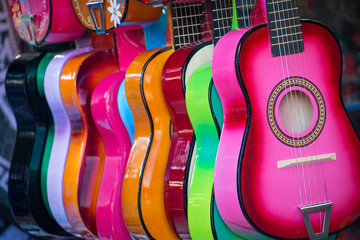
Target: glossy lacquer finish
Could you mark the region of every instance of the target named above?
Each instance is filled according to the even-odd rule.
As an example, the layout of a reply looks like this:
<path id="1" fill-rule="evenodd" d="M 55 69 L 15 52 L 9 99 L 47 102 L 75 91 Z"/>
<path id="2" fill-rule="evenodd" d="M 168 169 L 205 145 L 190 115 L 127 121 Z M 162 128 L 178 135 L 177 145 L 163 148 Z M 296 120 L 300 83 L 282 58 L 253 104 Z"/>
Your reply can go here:
<path id="1" fill-rule="evenodd" d="M 107 75 L 118 70 L 118 64 L 117 59 L 113 50 L 103 50 L 77 56 L 74 57 L 67 62 L 63 69 L 60 81 L 60 88 L 63 101 L 67 113 L 70 119 L 71 127 L 71 136 L 64 173 L 63 182 L 63 198 L 66 214 L 73 228 L 84 237 L 89 238 L 93 238 L 97 235 L 96 224 L 96 207 L 98 192 L 103 170 L 104 163 L 105 151 L 103 143 L 91 117 L 91 111 L 90 102 L 92 93 L 96 85 Z"/>
<path id="2" fill-rule="evenodd" d="M 9 197 L 10 205 L 16 221 L 24 230 L 31 234 L 38 236 L 61 235 L 67 235 L 65 231 L 55 222 L 47 211 L 41 194 L 40 173 L 42 158 L 47 131 L 48 121 L 48 117 L 45 111 L 37 86 L 36 80 L 37 69 L 43 54 L 33 53 L 24 53 L 12 62 L 9 66 L 5 82 L 6 91 L 9 102 L 12 107 L 17 123 L 17 134 L 14 151 L 9 176 Z"/>
<path id="3" fill-rule="evenodd" d="M 243 132 L 232 122 L 246 121 L 246 115 L 240 114 L 232 114 L 240 109 L 239 96 L 241 96 L 242 92 L 237 81 L 235 66 L 234 61 L 237 47 L 239 41 L 248 28 L 241 30 L 233 30 L 221 38 L 215 48 L 212 63 L 213 80 L 220 97 L 224 113 L 224 119 L 216 160 L 214 182 L 214 192 L 219 211 L 225 223 L 237 234 L 245 237 L 249 239 L 259 239 L 259 236 L 254 232 L 252 227 L 247 222 L 242 213 L 237 195 L 236 180 L 238 157 L 242 141 Z M 221 50 L 227 52 L 227 54 L 221 53 L 219 60 L 217 54 L 219 54 L 218 47 L 219 44 L 225 48 Z M 235 136 L 239 141 L 234 141 Z M 228 139 L 226 142 L 222 139 Z M 228 64 L 224 64 L 226 61 Z"/>
<path id="4" fill-rule="evenodd" d="M 172 230 L 166 216 L 164 204 L 164 178 L 168 157 L 171 142 L 170 133 L 170 116 L 162 93 L 161 80 L 162 70 L 168 58 L 174 52 L 169 47 L 164 50 L 158 52 L 148 59 L 148 63 L 142 77 L 143 90 L 145 99 L 145 103 L 152 132 L 151 137 L 151 143 L 150 150 L 144 161 L 141 180 L 141 185 L 139 190 L 140 204 L 140 209 L 144 224 L 148 232 L 152 239 L 178 239 L 176 235 Z"/>
<path id="5" fill-rule="evenodd" d="M 190 120 L 194 128 L 197 144 L 195 163 L 192 176 L 188 176 L 191 180 L 188 199 L 188 217 L 190 232 L 193 239 L 216 239 L 216 235 L 213 223 L 212 199 L 213 185 L 213 169 L 215 162 L 216 145 L 212 143 L 218 138 L 218 130 L 215 125 L 211 104 L 209 100 L 210 96 L 209 85 L 203 85 L 203 81 L 208 79 L 211 80 L 211 76 L 206 76 L 202 66 L 191 76 L 186 93 L 186 105 Z M 211 56 L 206 59 L 210 62 Z M 199 76 L 199 71 L 203 74 Z"/>
<path id="6" fill-rule="evenodd" d="M 126 224 L 129 230 L 136 239 L 146 239 L 150 236 L 156 239 L 178 239 L 172 231 L 165 214 L 163 199 L 163 182 L 167 157 L 170 145 L 170 136 L 169 131 L 170 119 L 161 91 L 161 74 L 163 66 L 168 57 L 173 52 L 168 48 L 156 48 L 158 49 L 149 50 L 137 56 L 127 70 L 125 81 L 125 87 L 127 99 L 134 118 L 135 126 L 135 136 L 126 168 L 123 185 L 122 204 L 123 211 Z M 150 152 L 153 145 L 154 151 Z M 156 172 L 156 176 L 150 174 Z"/>
<path id="7" fill-rule="evenodd" d="M 12 0 L 8 0 L 10 12 L 15 28 L 23 40 L 33 45 L 42 44 L 44 41 L 53 43 L 56 42 L 63 42 L 76 40 L 78 38 L 84 33 L 84 29 L 77 20 L 71 5 L 71 2 L 67 0 Z M 20 17 L 31 16 L 30 20 L 21 20 Z"/>
<path id="8" fill-rule="evenodd" d="M 189 217 L 190 227 L 192 235 L 192 239 L 201 239 L 205 236 L 210 239 L 239 240 L 244 239 L 231 231 L 220 216 L 216 202 L 214 198 L 212 182 L 202 181 L 198 180 L 200 169 L 201 167 L 203 173 L 211 174 L 214 170 L 213 166 L 215 161 L 219 139 L 220 131 L 222 124 L 223 113 L 220 100 L 212 80 L 210 58 L 209 62 L 196 69 L 196 71 L 191 75 L 186 92 L 186 96 L 187 106 L 190 112 L 197 121 L 193 121 L 193 126 L 200 139 L 197 146 L 198 149 L 195 164 L 195 175 L 190 177 L 195 177 L 195 187 L 199 186 L 194 190 L 198 190 L 196 197 L 201 196 L 200 191 L 205 192 L 205 197 L 198 198 L 193 197 L 191 202 L 194 206 L 189 207 Z M 201 204 L 201 208 L 197 209 L 195 204 Z M 208 138 L 204 142 L 203 138 Z M 206 142 L 205 146 L 201 145 Z"/>
<path id="9" fill-rule="evenodd" d="M 166 7 L 165 9 L 164 7 L 163 12 L 158 20 L 154 23 L 149 26 L 144 27 L 144 33 L 146 45 L 146 50 L 148 50 L 166 45 L 165 38 L 165 34 L 167 26 L 167 16 L 168 16 Z M 121 118 L 127 130 L 129 136 L 132 144 L 134 137 L 134 120 L 130 109 L 127 102 L 125 91 L 125 81 L 123 81 L 120 86 L 118 94 L 118 107 Z"/>
<path id="10" fill-rule="evenodd" d="M 39 93 L 44 105 L 46 106 L 45 112 L 47 113 L 48 117 L 48 129 L 44 149 L 42 162 L 41 167 L 41 190 L 45 205 L 50 215 L 52 215 L 50 207 L 48 203 L 47 188 L 47 171 L 49 163 L 49 158 L 50 158 L 53 141 L 54 135 L 54 121 L 48 104 L 45 97 L 45 90 L 44 85 L 45 77 L 45 73 L 48 66 L 51 61 L 58 52 L 47 52 L 41 60 L 38 67 L 37 72 L 37 86 Z"/>
<path id="11" fill-rule="evenodd" d="M 118 112 L 117 97 L 120 85 L 124 80 L 127 68 L 135 57 L 145 50 L 143 29 L 140 27 L 123 27 L 117 30 L 116 35 L 117 47 L 120 69 L 121 70 L 108 75 L 97 85 L 92 95 L 91 102 L 91 109 L 93 118 L 96 126 L 104 142 L 105 150 L 105 164 L 98 195 L 96 213 L 96 222 L 99 238 L 104 239 L 116 239 L 123 240 L 131 238 L 124 221 L 121 205 L 121 193 L 124 174 L 131 146 L 129 136 Z"/>
<path id="12" fill-rule="evenodd" d="M 108 32 L 116 28 L 120 25 L 123 25 L 124 22 L 132 24 L 139 24 L 148 23 L 157 20 L 161 14 L 162 8 L 154 8 L 150 6 L 145 5 L 140 2 L 136 0 L 111 0 L 100 2 L 97 4 L 92 4 L 93 6 L 91 10 L 93 14 L 93 16 L 92 15 L 88 7 L 89 1 L 77 0 L 71 0 L 72 5 L 78 19 L 83 26 L 85 28 L 90 31 L 95 31 L 101 33 Z M 95 17 L 95 23 L 92 18 Z M 102 15 L 103 19 L 100 19 Z"/>
<path id="13" fill-rule="evenodd" d="M 301 148 L 303 156 L 331 153 L 336 153 L 336 161 L 310 164 L 303 167 L 290 167 L 279 170 L 276 165 L 276 161 L 295 158 L 294 149 L 280 142 L 272 132 L 267 121 L 267 102 L 271 92 L 278 83 L 284 79 L 281 69 L 281 58 L 271 58 L 268 31 L 265 27 L 257 28 L 241 40 L 243 48 L 239 49 L 237 58 L 240 64 L 239 76 L 244 95 L 238 96 L 238 108 L 224 121 L 236 120 L 232 125 L 239 136 L 244 136 L 242 148 L 236 148 L 240 151 L 233 156 L 240 159 L 238 177 L 238 193 L 241 206 L 253 226 L 266 233 L 277 237 L 288 238 L 304 238 L 308 236 L 302 216 L 298 206 L 327 201 L 332 201 L 332 209 L 330 219 L 330 232 L 337 231 L 351 223 L 359 216 L 359 196 L 356 185 L 359 180 L 359 167 L 356 162 L 360 155 L 359 141 L 347 117 L 339 96 L 339 90 L 341 71 L 341 57 L 338 45 L 332 34 L 322 26 L 312 23 L 302 23 L 305 51 L 288 57 L 288 61 L 301 63 L 302 68 L 294 64 L 288 65 L 288 76 L 300 76 L 310 80 L 320 90 L 326 106 L 326 118 L 324 126 L 319 136 L 308 145 Z M 315 213 L 310 216 L 311 222 L 316 232 L 320 231 L 320 218 L 319 213 Z M 224 143 L 234 142 L 234 136 L 224 135 Z M 266 66 L 260 71 L 255 71 L 255 66 Z M 241 113 L 245 118 L 234 118 Z M 249 44 L 251 40 L 256 39 L 256 44 Z M 298 178 L 298 169 L 303 177 Z M 252 63 L 247 62 L 251 55 Z M 302 193 L 302 202 L 299 193 L 300 189 Z M 317 104 L 312 103 L 315 110 Z M 305 182 L 303 178 L 310 179 Z M 325 184 L 319 185 L 319 181 Z M 305 187 L 308 195 L 305 195 Z M 223 53 L 224 49 L 219 48 Z"/>
<path id="14" fill-rule="evenodd" d="M 314 83 L 320 91 L 326 104 L 326 117 L 324 127 L 318 138 L 311 144 L 302 148 L 300 153 L 304 156 L 328 153 L 336 153 L 336 161 L 312 164 L 301 171 L 304 177 L 310 179 L 309 183 L 300 178 L 300 184 L 297 178 L 296 167 L 278 170 L 276 166 L 276 161 L 295 157 L 299 155 L 299 151 L 285 145 L 276 139 L 268 126 L 265 112 L 267 102 L 266 98 L 279 80 L 283 80 L 283 75 L 280 69 L 275 68 L 280 65 L 280 58 L 270 58 L 268 54 L 269 47 L 268 43 L 269 39 L 266 28 L 262 28 L 251 34 L 257 41 L 256 51 L 250 39 L 244 39 L 243 51 L 240 52 L 240 68 L 242 81 L 247 91 L 246 98 L 250 103 L 251 114 L 247 113 L 250 118 L 246 130 L 246 135 L 237 183 L 242 185 L 239 195 L 242 199 L 242 205 L 252 222 L 263 231 L 274 236 L 291 238 L 308 236 L 301 215 L 296 207 L 314 202 L 332 201 L 332 207 L 330 221 L 330 232 L 337 231 L 347 226 L 358 218 L 360 213 L 360 196 L 357 185 L 360 179 L 360 167 L 358 163 L 360 156 L 360 142 L 344 110 L 339 93 L 341 70 L 341 53 L 337 42 L 328 30 L 316 24 L 304 23 L 302 28 L 305 48 L 304 52 L 288 57 L 287 61 L 297 62 L 304 65 L 300 67 L 288 63 L 288 75 L 305 77 Z M 311 215 L 311 221 L 316 232 L 321 229 L 319 213 Z M 298 192 L 299 184 L 302 189 L 303 201 L 300 201 Z M 267 66 L 261 71 L 254 72 L 255 66 Z M 257 80 L 261 81 L 261 86 L 254 84 Z M 287 200 L 283 202 L 277 200 L 282 197 Z M 275 231 L 284 228 L 286 223 L 286 231 Z M 319 178 L 324 184 L 318 186 Z M 250 57 L 254 65 L 248 63 Z M 268 80 L 263 81 L 266 75 Z M 257 128 L 258 124 L 264 127 Z M 270 192 L 273 197 L 269 198 Z"/>
<path id="15" fill-rule="evenodd" d="M 172 126 L 172 138 L 165 175 L 164 192 L 164 201 L 167 217 L 172 227 L 179 237 L 183 239 L 191 239 L 188 227 L 187 216 L 187 206 L 188 178 L 190 165 L 194 147 L 195 141 L 193 134 L 193 129 L 187 112 L 185 100 L 185 92 L 187 83 L 192 73 L 208 59 L 210 58 L 212 51 L 208 52 L 200 50 L 211 43 L 199 43 L 177 49 L 167 60 L 163 70 L 162 79 L 162 88 L 164 97 L 170 114 Z"/>
<path id="16" fill-rule="evenodd" d="M 44 87 L 46 99 L 51 111 L 54 122 L 54 131 L 53 142 L 47 168 L 43 163 L 42 170 L 47 173 L 46 180 L 46 189 L 47 197 L 45 198 L 48 202 L 49 207 L 53 216 L 60 226 L 73 235 L 78 235 L 78 234 L 71 225 L 66 215 L 63 199 L 63 177 L 71 135 L 71 124 L 61 97 L 60 86 L 60 78 L 64 65 L 72 58 L 76 56 L 90 51 L 90 47 L 84 47 L 84 48 L 69 50 L 57 54 L 51 61 L 46 69 L 44 81 Z"/>

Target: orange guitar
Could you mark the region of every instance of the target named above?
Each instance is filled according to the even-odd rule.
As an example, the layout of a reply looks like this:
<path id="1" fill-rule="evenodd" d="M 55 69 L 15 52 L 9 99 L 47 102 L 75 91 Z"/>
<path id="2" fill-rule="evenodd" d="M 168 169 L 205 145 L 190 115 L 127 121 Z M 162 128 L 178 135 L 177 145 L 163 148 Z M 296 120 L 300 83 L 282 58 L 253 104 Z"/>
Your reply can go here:
<path id="1" fill-rule="evenodd" d="M 64 205 L 67 217 L 73 228 L 80 234 L 87 239 L 96 238 L 97 234 L 96 225 L 96 219 L 95 215 L 96 211 L 97 196 L 103 169 L 105 152 L 103 143 L 91 117 L 90 102 L 92 92 L 96 85 L 101 80 L 107 75 L 118 70 L 118 63 L 114 48 L 106 50 L 98 50 L 76 56 L 68 61 L 64 67 L 60 79 L 60 89 L 63 102 L 71 124 L 71 135 L 67 158 L 64 171 L 63 180 L 63 197 Z M 113 35 L 108 36 L 93 36 L 101 40 L 100 46 L 92 46 L 99 49 L 101 46 L 114 47 L 114 42 Z"/>
<path id="2" fill-rule="evenodd" d="M 171 141 L 170 134 L 170 116 L 163 96 L 161 82 L 163 68 L 170 55 L 177 49 L 187 44 L 201 39 L 201 28 L 196 28 L 197 32 L 188 32 L 186 25 L 202 25 L 205 19 L 198 16 L 204 16 L 204 1 L 193 3 L 170 4 L 168 23 L 169 40 L 172 46 L 159 48 L 147 51 L 137 56 L 128 69 L 125 78 L 125 90 L 128 103 L 133 115 L 135 126 L 135 136 L 125 172 L 122 193 L 122 205 L 124 217 L 128 229 L 136 239 L 179 239 L 167 219 L 164 203 L 164 178 Z"/>

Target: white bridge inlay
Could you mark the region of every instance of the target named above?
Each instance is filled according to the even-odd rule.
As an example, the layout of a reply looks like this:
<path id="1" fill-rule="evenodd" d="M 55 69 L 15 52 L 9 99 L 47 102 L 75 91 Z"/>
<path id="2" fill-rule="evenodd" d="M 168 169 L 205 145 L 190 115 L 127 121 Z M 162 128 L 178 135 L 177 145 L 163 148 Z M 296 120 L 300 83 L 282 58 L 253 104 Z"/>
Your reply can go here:
<path id="1" fill-rule="evenodd" d="M 297 158 L 285 160 L 278 161 L 277 164 L 278 169 L 289 167 L 298 166 L 296 165 L 303 164 L 318 163 L 327 161 L 331 161 L 336 160 L 336 153 L 330 153 L 328 154 L 316 155 L 312 156 Z"/>

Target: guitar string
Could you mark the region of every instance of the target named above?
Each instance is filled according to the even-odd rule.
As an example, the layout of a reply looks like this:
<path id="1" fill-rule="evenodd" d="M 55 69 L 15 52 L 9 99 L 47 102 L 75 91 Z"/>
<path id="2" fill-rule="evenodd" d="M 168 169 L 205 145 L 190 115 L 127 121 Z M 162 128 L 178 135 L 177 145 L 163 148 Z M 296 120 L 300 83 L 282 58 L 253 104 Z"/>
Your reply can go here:
<path id="1" fill-rule="evenodd" d="M 315 182 L 314 163 L 309 164 L 305 163 L 306 167 L 308 179 L 308 184 L 309 192 L 314 192 L 314 199 L 310 195 L 310 203 L 313 204 L 317 199 L 321 192 L 321 187 L 317 188 L 317 184 Z M 296 41 L 293 47 L 294 52 L 298 52 L 298 54 L 294 54 L 292 58 L 300 65 L 300 72 L 303 77 L 307 76 L 304 70 L 304 65 L 302 55 L 299 56 L 300 52 L 302 49 L 300 45 L 302 43 L 297 40 L 301 40 L 301 37 L 296 37 L 300 34 L 298 32 L 298 35 L 295 28 L 291 39 Z M 306 98 L 306 93 L 300 90 L 300 106 L 302 111 L 300 111 L 300 108 L 296 108 L 303 114 L 298 114 L 300 127 L 303 131 L 307 131 L 307 125 L 305 117 L 306 110 L 304 105 Z M 292 14 L 289 16 L 292 20 L 293 27 L 297 25 L 295 18 L 299 16 L 298 10 L 297 8 L 289 12 Z M 308 146 L 304 146 L 304 148 L 298 147 L 303 149 L 304 155 L 306 157 L 313 155 L 316 156 L 316 151 L 311 154 L 313 148 Z M 313 184 L 311 182 L 310 177 L 312 174 Z M 304 136 L 298 138 L 299 140 L 303 140 Z M 301 89 L 300 83 L 298 83 L 298 88 Z M 296 15 L 294 11 L 297 11 L 297 15 Z M 301 29 L 300 33 L 302 33 L 302 29 Z M 295 3 L 295 7 L 297 7 Z M 296 45 L 296 50 L 295 48 Z M 311 124 L 312 120 L 310 123 Z"/>
<path id="2" fill-rule="evenodd" d="M 320 176 L 319 163 L 315 162 L 316 163 L 311 163 L 312 176 L 313 180 L 313 185 L 315 197 L 315 202 L 313 203 L 319 203 L 324 201 L 323 196 L 323 191 L 325 192 L 325 196 L 327 196 L 327 191 L 326 184 L 324 176 L 321 178 Z M 314 156 L 316 161 L 317 160 L 319 159 L 318 155 L 317 145 L 310 142 L 311 146 L 306 146 L 304 150 L 308 150 L 308 156 Z M 305 56 L 303 53 L 299 58 L 300 65 L 302 73 L 302 76 L 309 76 L 305 62 Z M 319 213 L 319 224 L 320 232 L 322 228 L 323 230 L 323 221 L 322 223 L 323 215 L 322 217 L 323 213 L 321 210 Z M 301 42 L 296 42 L 298 52 L 301 48 Z M 324 183 L 324 189 L 322 189 L 321 183 L 321 179 Z M 302 38 L 304 46 L 304 50 L 305 52 L 305 47 L 304 38 Z M 307 96 L 304 92 L 301 96 L 304 95 L 305 97 Z M 312 118 L 310 122 L 310 127 L 313 120 Z M 313 106 L 312 109 L 313 113 L 315 112 Z M 310 175 L 311 174 L 308 169 L 308 175 Z M 309 189 L 311 185 L 309 182 Z M 313 114 L 313 118 L 315 117 Z M 316 184 L 316 180 L 317 178 L 317 182 Z M 309 164 L 306 165 L 309 166 Z M 319 110 L 318 113 L 319 114 Z"/>
<path id="3" fill-rule="evenodd" d="M 274 14 L 274 20 L 275 26 L 277 30 L 276 31 L 275 33 L 277 36 L 280 29 L 282 41 L 284 42 L 283 35 L 283 28 L 280 21 L 277 19 L 275 5 L 278 5 L 278 3 L 275 3 L 275 0 L 272 5 L 273 10 Z M 283 56 L 281 46 L 281 44 L 278 44 L 278 47 L 280 56 L 280 64 L 283 77 L 283 82 L 286 86 L 285 70 L 284 61 L 286 61 L 286 54 L 284 58 Z M 297 157 L 296 148 L 294 148 L 295 157 L 298 176 L 298 180 L 299 194 L 301 204 L 302 206 L 302 197 L 301 182 L 300 178 L 299 167 Z M 288 97 L 286 97 L 286 101 L 288 109 L 288 112 L 290 112 L 290 105 Z M 306 188 L 304 192 L 305 201 L 307 201 L 307 195 Z M 291 134 L 293 131 L 293 127 L 294 126 L 290 125 L 291 130 Z M 291 138 L 292 136 L 293 143 L 294 141 L 294 137 L 292 134 Z M 278 42 L 280 42 L 280 39 L 278 39 Z M 278 26 L 278 21 L 279 23 L 280 26 Z M 286 90 L 287 86 L 286 88 L 285 86 L 285 92 Z M 269 23 L 270 25 L 270 20 Z M 285 50 L 284 53 L 285 55 Z"/>
<path id="4" fill-rule="evenodd" d="M 289 38 L 286 34 L 286 30 L 284 30 L 284 29 L 289 29 L 286 23 L 286 17 L 284 11 L 286 8 L 285 9 L 282 2 L 282 9 L 280 9 L 280 5 L 278 4 L 277 3 L 278 10 L 279 20 L 280 18 L 281 34 L 282 44 L 284 52 L 285 64 L 286 62 L 287 79 L 291 78 L 290 77 L 290 73 L 289 68 L 294 70 L 294 65 L 292 61 L 292 57 L 291 50 L 290 48 L 291 44 L 284 44 L 288 42 Z M 295 157 L 297 164 L 299 164 L 297 159 L 299 154 L 301 159 L 302 155 L 302 151 L 301 148 L 296 149 L 296 143 L 294 142 L 295 138 L 294 135 L 296 135 L 296 139 L 298 139 L 298 132 L 293 130 L 296 126 L 293 121 L 290 121 L 291 129 L 291 133 L 293 140 L 293 142 Z M 290 93 L 290 97 L 293 110 L 295 106 L 294 101 L 298 102 L 296 94 L 292 94 L 295 92 L 291 83 L 288 86 L 289 91 L 284 95 L 285 99 Z M 311 199 L 311 192 L 308 192 L 307 188 L 306 187 L 305 171 L 304 166 L 302 162 L 300 162 L 302 171 L 304 188 L 304 192 L 306 193 L 306 197 L 305 201 L 307 205 L 307 195 L 309 194 Z M 282 21 L 285 27 L 286 28 L 283 29 L 282 23 Z M 278 42 L 280 42 L 280 39 L 278 39 Z M 288 52 L 287 54 L 286 50 L 287 48 Z M 276 14 L 275 12 L 274 15 Z"/>
<path id="5" fill-rule="evenodd" d="M 190 16 L 188 21 L 190 24 L 191 25 L 187 27 L 187 32 L 189 35 L 189 43 L 191 38 L 192 39 L 191 42 L 195 42 L 195 36 L 194 25 L 196 21 L 194 21 L 195 16 L 196 12 L 195 7 L 191 5 L 188 5 L 189 8 L 185 8 L 187 11 L 188 12 L 184 15 Z M 194 9 L 194 13 L 193 11 Z"/>
<path id="6" fill-rule="evenodd" d="M 295 118 L 295 121 L 290 121 L 296 131 L 291 134 L 294 134 L 296 139 L 300 140 L 298 128 L 297 123 L 298 121 L 300 129 L 304 128 L 302 119 L 302 115 L 299 108 L 297 107 L 299 102 L 299 98 L 297 93 L 296 88 L 300 86 L 295 83 L 293 84 L 289 83 L 290 89 L 290 93 L 291 99 L 293 106 L 292 106 L 295 111 L 295 115 L 296 117 L 296 110 L 298 114 L 297 119 Z M 287 27 L 286 21 L 287 23 L 285 12 L 290 12 L 292 8 L 296 7 L 296 3 L 294 0 L 289 2 L 290 6 L 289 7 L 288 2 L 282 2 L 281 5 L 282 5 L 281 12 L 279 11 L 279 15 L 282 15 L 283 20 L 284 24 L 287 30 L 284 30 L 285 34 L 284 38 L 286 38 L 284 42 L 291 42 L 289 38 L 292 38 L 293 35 L 288 36 L 288 32 L 293 28 L 290 26 L 295 26 L 295 19 L 290 19 L 288 26 Z M 310 186 L 310 179 L 308 167 L 308 164 L 304 164 L 304 162 L 300 161 L 301 166 L 303 174 L 304 187 L 309 196 L 310 203 L 312 203 L 312 192 Z M 295 50 L 292 43 L 284 44 L 283 43 L 284 49 L 286 45 L 289 54 L 288 58 L 290 63 L 290 69 L 293 71 L 298 70 L 297 61 L 294 61 L 294 55 L 296 58 Z M 298 148 L 298 153 L 300 156 L 301 160 L 304 154 L 301 146 L 298 146 L 294 141 L 295 148 Z M 288 78 L 290 78 L 290 73 L 288 67 Z M 300 100 L 302 100 L 302 95 L 300 91 Z M 292 85 L 295 85 L 294 90 Z M 280 5 L 278 9 L 280 10 Z M 293 50 L 293 53 L 290 51 Z"/>

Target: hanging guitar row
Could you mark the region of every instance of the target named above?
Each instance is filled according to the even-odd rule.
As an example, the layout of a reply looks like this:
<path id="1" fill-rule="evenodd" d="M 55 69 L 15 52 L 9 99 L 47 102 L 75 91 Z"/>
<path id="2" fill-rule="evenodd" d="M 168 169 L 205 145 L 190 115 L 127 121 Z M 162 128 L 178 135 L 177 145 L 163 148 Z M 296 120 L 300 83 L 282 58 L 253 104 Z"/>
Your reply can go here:
<path id="1" fill-rule="evenodd" d="M 360 214 L 360 162 L 360 141 L 346 114 L 340 95 L 342 60 L 338 42 L 330 30 L 321 23 L 300 19 L 295 0 L 196 0 L 190 1 L 130 0 L 8 0 L 13 23 L 21 38 L 35 47 L 35 52 L 22 53 L 9 66 L 5 83 L 7 96 L 17 121 L 17 136 L 9 176 L 9 199 L 14 218 L 21 228 L 34 236 L 45 237 L 81 237 L 87 239 L 156 239 L 160 240 L 181 239 L 221 240 L 260 239 L 336 239 L 337 233 L 357 220 Z"/>

